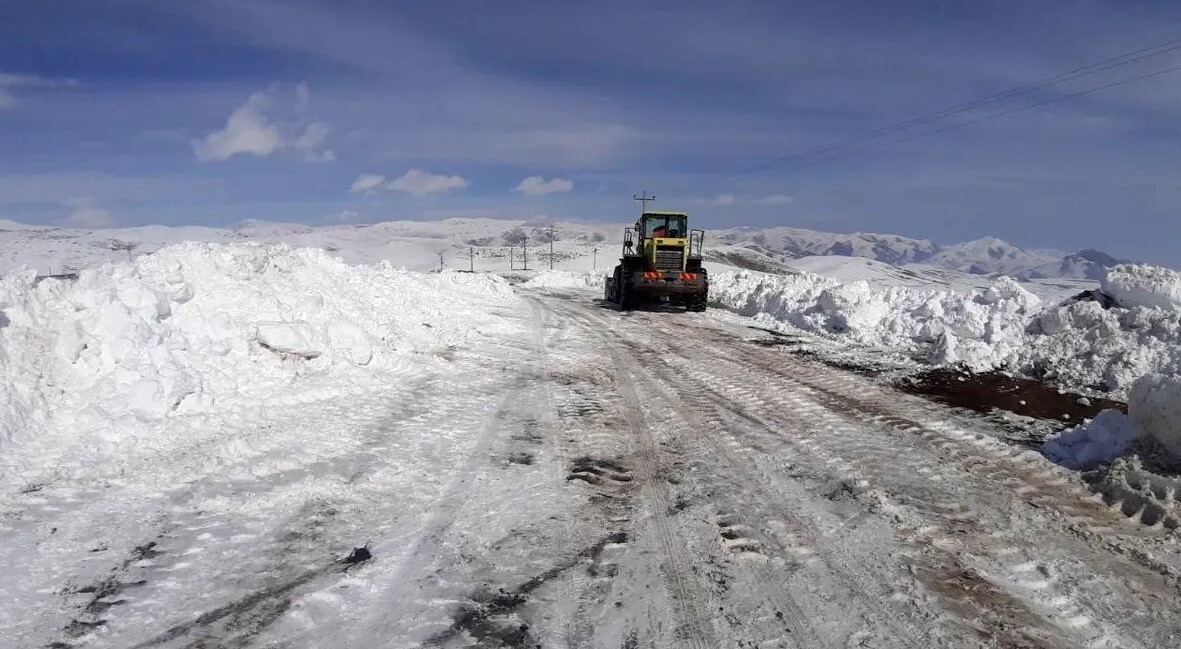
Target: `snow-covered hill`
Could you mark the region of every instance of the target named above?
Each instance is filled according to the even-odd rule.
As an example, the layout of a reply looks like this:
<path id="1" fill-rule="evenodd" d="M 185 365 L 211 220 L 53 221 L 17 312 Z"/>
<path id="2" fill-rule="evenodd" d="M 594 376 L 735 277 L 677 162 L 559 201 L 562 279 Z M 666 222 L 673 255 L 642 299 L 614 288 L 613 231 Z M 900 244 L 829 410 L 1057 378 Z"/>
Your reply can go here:
<path id="1" fill-rule="evenodd" d="M 81 230 L 24 225 L 0 220 L 0 274 L 28 265 L 42 274 L 68 274 L 105 261 L 126 260 L 182 240 L 224 243 L 246 240 L 323 248 L 353 263 L 373 263 L 384 260 L 401 267 L 421 270 L 444 267 L 507 270 L 522 264 L 523 244 L 528 244 L 531 265 L 549 259 L 551 227 L 555 262 L 599 255 L 591 265 L 602 267 L 617 255 L 623 224 L 456 218 L 437 221 L 394 221 L 372 224 L 310 225 L 248 221 L 229 228 L 147 226 L 121 229 Z M 1096 249 L 1064 254 L 1053 251 L 1023 249 L 993 237 L 947 246 L 932 241 L 885 234 L 837 234 L 785 227 L 742 228 L 707 231 L 706 254 L 713 262 L 778 273 L 795 266 L 794 260 L 815 256 L 862 258 L 923 274 L 939 269 L 984 276 L 1003 274 L 1020 279 L 1063 278 L 1098 280 L 1104 270 L 1118 261 Z"/>
<path id="2" fill-rule="evenodd" d="M 966 293 L 985 290 L 994 283 L 995 277 L 969 273 L 927 264 L 914 263 L 897 266 L 861 257 L 819 256 L 808 256 L 783 262 L 791 269 L 812 273 L 844 283 L 862 281 L 876 287 L 927 290 L 942 290 Z M 1028 279 L 1020 281 L 1025 288 L 1047 302 L 1056 303 L 1083 292 L 1097 288 L 1095 280 L 1063 277 Z"/>
<path id="3" fill-rule="evenodd" d="M 835 256 L 858 257 L 901 267 L 920 264 L 978 275 L 1007 275 L 1020 279 L 1053 278 L 1099 279 L 1104 269 L 1120 262 L 1114 258 L 1094 249 L 1067 254 L 1051 250 L 1027 250 L 993 237 L 946 246 L 926 239 L 913 239 L 901 236 L 866 233 L 839 234 L 791 228 L 774 228 L 735 228 L 711 233 L 713 240 L 724 244 L 722 252 L 733 255 L 736 249 L 743 249 L 751 258 L 790 259 L 812 256 Z"/>
<path id="4" fill-rule="evenodd" d="M 901 264 L 926 261 L 941 248 L 933 241 L 912 239 L 895 235 L 867 234 L 863 233 L 839 234 L 786 227 L 760 228 L 741 227 L 711 232 L 713 240 L 732 245 L 752 244 L 773 253 L 793 258 L 808 256 L 848 256 L 869 258 L 891 264 Z"/>

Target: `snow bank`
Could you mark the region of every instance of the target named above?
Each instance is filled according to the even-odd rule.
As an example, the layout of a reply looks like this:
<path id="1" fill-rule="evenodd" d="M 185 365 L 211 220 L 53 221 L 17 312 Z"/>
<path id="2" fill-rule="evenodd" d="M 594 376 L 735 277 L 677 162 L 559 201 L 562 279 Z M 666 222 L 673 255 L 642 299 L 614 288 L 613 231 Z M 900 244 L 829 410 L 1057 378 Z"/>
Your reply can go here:
<path id="1" fill-rule="evenodd" d="M 1098 302 L 1084 301 L 1048 308 L 1032 322 L 1022 352 L 1008 362 L 1010 366 L 1028 374 L 1053 380 L 1061 384 L 1105 390 L 1121 396 L 1126 395 L 1136 380 L 1144 376 L 1174 372 L 1181 366 L 1181 313 L 1145 307 L 1104 309 Z"/>
<path id="2" fill-rule="evenodd" d="M 1050 460 L 1072 469 L 1081 469 L 1090 467 L 1100 462 L 1110 461 L 1123 454 L 1137 438 L 1137 431 L 1131 419 L 1122 412 L 1115 410 L 1103 410 L 1091 421 L 1060 433 L 1045 443 L 1041 450 Z"/>
<path id="3" fill-rule="evenodd" d="M 602 288 L 604 284 L 604 272 L 583 272 L 564 270 L 547 270 L 541 272 L 536 276 L 525 282 L 522 286 L 535 289 L 574 288 Z"/>
<path id="4" fill-rule="evenodd" d="M 1146 265 L 1121 264 L 1108 269 L 1101 280 L 1101 291 L 1111 297 L 1123 308 L 1146 307 L 1154 307 L 1170 311 L 1181 311 L 1181 273 L 1170 269 Z"/>
<path id="5" fill-rule="evenodd" d="M 462 343 L 505 324 L 488 306 L 517 301 L 507 282 L 496 276 L 459 273 L 426 274 L 394 269 L 388 263 L 353 267 L 319 249 L 294 250 L 283 245 L 182 243 L 136 259 L 82 272 L 76 281 L 36 280 L 33 270 L 0 277 L 0 451 L 25 438 L 52 431 L 97 447 L 119 443 L 144 424 L 174 416 L 265 402 L 270 396 L 314 389 L 348 390 L 350 385 L 375 382 L 406 363 L 407 356 Z"/>
<path id="6" fill-rule="evenodd" d="M 1027 319 L 1040 308 L 1040 300 L 1010 278 L 1001 278 L 987 289 L 968 294 L 950 291 L 917 290 L 901 287 L 874 287 L 864 280 L 843 284 L 835 280 L 808 273 L 783 277 L 747 271 L 738 273 L 721 273 L 711 277 L 711 299 L 744 315 L 764 314 L 802 329 L 842 336 L 867 345 L 911 350 L 920 345 L 935 345 L 937 361 L 947 363 L 963 363 L 974 369 L 992 368 L 1003 358 L 1015 354 Z"/>
<path id="7" fill-rule="evenodd" d="M 1086 301 L 1047 306 L 1013 279 L 1001 277 L 982 290 L 962 292 L 875 285 L 864 281 L 844 282 L 807 273 L 783 277 L 747 271 L 711 275 L 711 299 L 741 314 L 766 317 L 803 329 L 923 357 L 936 364 L 962 364 L 976 371 L 1002 368 L 1076 387 L 1105 390 L 1121 397 L 1142 376 L 1176 371 L 1181 365 L 1181 312 L 1146 306 L 1105 309 L 1098 302 Z M 1173 271 L 1127 271 L 1139 277 L 1159 277 Z"/>

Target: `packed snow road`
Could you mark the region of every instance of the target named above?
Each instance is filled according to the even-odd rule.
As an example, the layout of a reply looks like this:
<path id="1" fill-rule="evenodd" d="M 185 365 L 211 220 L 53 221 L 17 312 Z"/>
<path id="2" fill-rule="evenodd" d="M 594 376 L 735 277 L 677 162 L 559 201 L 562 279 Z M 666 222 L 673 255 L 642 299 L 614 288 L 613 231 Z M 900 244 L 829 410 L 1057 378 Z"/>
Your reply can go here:
<path id="1" fill-rule="evenodd" d="M 615 312 L 584 291 L 532 294 L 502 314 L 517 323 L 492 343 L 454 348 L 369 390 L 272 406 L 259 413 L 219 422 L 225 432 L 198 440 L 169 462 L 184 466 L 190 478 L 176 485 L 117 479 L 39 484 L 2 496 L 0 560 L 14 578 L 0 603 L 0 645 L 18 647 L 801 647 L 1164 647 L 1181 642 L 1181 577 L 1173 530 L 1107 508 L 1068 472 L 1004 444 L 988 423 L 764 343 L 756 332 L 711 316 L 657 311 Z"/>

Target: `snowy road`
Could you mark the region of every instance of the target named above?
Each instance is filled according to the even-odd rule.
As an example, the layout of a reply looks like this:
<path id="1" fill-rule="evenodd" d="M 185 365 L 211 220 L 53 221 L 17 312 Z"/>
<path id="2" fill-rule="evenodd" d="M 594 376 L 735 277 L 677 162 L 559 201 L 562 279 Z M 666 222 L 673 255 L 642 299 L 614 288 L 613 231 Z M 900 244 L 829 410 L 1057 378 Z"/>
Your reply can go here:
<path id="1" fill-rule="evenodd" d="M 759 341 L 762 334 L 705 314 L 615 312 L 583 292 L 564 295 L 527 294 L 522 307 L 505 315 L 520 324 L 486 348 L 454 349 L 366 391 L 227 416 L 216 435 L 198 435 L 180 452 L 137 454 L 146 470 L 34 485 L 0 496 L 0 561 L 14 577 L 0 602 L 0 645 L 7 647 L 801 647 L 1164 647 L 1181 643 L 1181 564 L 1174 535 L 1142 511 L 1136 519 L 1101 504 L 1077 479 L 1037 455 L 1006 446 L 989 423 Z M 365 544 L 373 558 L 351 564 L 341 559 Z"/>

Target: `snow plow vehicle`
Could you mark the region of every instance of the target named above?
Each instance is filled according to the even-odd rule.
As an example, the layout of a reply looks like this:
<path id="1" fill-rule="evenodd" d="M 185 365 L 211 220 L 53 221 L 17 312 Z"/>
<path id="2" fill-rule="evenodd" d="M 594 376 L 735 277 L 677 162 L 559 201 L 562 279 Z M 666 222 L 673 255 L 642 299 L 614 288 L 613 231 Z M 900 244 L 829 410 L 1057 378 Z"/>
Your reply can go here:
<path id="1" fill-rule="evenodd" d="M 688 230 L 688 215 L 679 212 L 643 211 L 635 224 L 624 231 L 622 256 L 612 275 L 605 279 L 605 300 L 615 304 L 621 310 L 630 310 L 643 303 L 662 302 L 683 306 L 692 311 L 705 311 L 708 297 L 708 275 L 702 264 L 703 230 Z"/>

